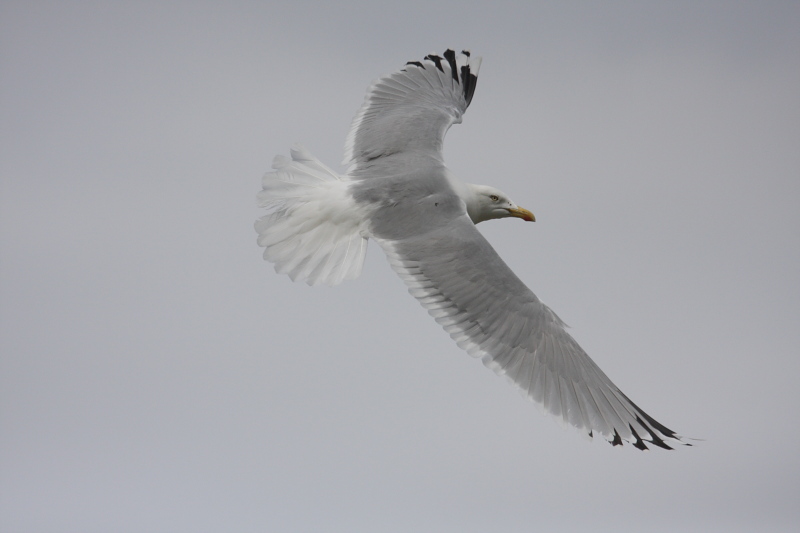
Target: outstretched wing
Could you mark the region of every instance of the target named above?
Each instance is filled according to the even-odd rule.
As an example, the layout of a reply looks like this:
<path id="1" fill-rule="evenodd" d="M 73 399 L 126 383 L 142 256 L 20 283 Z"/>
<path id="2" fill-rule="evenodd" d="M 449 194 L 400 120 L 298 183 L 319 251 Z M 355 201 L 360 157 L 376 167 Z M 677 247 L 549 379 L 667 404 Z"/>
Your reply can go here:
<path id="1" fill-rule="evenodd" d="M 646 441 L 656 446 L 671 449 L 670 444 L 685 444 L 678 435 L 645 413 L 617 388 L 566 331 L 564 323 L 526 287 L 502 260 L 465 214 L 427 231 L 400 238 L 376 239 L 386 252 L 393 267 L 408 286 L 409 290 L 462 348 L 499 374 L 507 376 L 532 399 L 543 406 L 546 411 L 593 436 L 599 434 L 616 446 L 626 441 L 641 449 L 647 449 Z"/>
<path id="2" fill-rule="evenodd" d="M 409 156 L 428 155 L 442 161 L 442 148 L 444 135 L 452 124 L 459 123 L 471 100 L 475 89 L 481 58 L 471 58 L 469 52 L 465 51 L 458 55 L 452 50 L 447 50 L 442 57 L 431 53 L 421 61 L 409 62 L 401 69 L 374 82 L 367 92 L 364 103 L 354 119 L 346 141 L 344 164 L 350 166 L 350 174 L 358 177 L 356 171 L 368 168 L 371 162 L 387 158 L 404 159 Z"/>

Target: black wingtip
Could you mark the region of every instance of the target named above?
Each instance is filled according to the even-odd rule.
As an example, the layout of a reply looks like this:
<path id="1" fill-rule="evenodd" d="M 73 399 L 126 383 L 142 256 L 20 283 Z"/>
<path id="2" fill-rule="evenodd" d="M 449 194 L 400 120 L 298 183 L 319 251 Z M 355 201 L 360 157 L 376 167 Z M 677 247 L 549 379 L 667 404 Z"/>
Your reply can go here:
<path id="1" fill-rule="evenodd" d="M 637 405 L 632 401 L 626 395 L 620 391 L 620 394 L 633 406 L 636 411 L 647 424 L 643 423 L 637 416 L 638 421 L 642 426 L 647 428 L 651 427 L 667 437 L 668 438 L 676 440 L 682 443 L 681 438 L 672 430 L 657 421 L 645 412 Z"/>
<path id="2" fill-rule="evenodd" d="M 654 433 L 648 425 L 643 422 L 641 418 L 637 414 L 636 421 L 647 431 L 650 436 L 649 440 L 652 444 L 661 448 L 669 450 L 673 450 L 673 448 L 666 444 L 658 435 Z"/>
<path id="3" fill-rule="evenodd" d="M 446 60 L 450 68 L 452 79 L 461 85 L 467 106 L 469 106 L 474 94 L 477 82 L 477 76 L 472 72 L 469 64 L 464 65 L 459 70 L 456 58 L 456 52 L 452 49 L 447 49 L 443 54 L 444 58 L 436 54 L 429 54 L 424 57 L 424 60 L 433 62 L 437 69 L 444 73 L 442 59 Z M 409 61 L 405 65 L 412 65 L 424 68 L 424 64 L 418 61 Z M 472 54 L 467 50 L 463 50 L 461 53 L 469 58 Z"/>
<path id="4" fill-rule="evenodd" d="M 631 444 L 638 449 L 643 451 L 648 450 L 648 448 L 633 428 L 629 424 L 629 427 L 635 439 L 635 441 Z"/>
<path id="5" fill-rule="evenodd" d="M 434 54 L 429 54 L 431 55 L 427 55 L 424 59 L 433 61 L 436 67 L 436 68 L 442 72 L 444 72 L 444 70 L 442 66 L 442 57 L 439 56 Z"/>
<path id="6" fill-rule="evenodd" d="M 447 49 L 443 54 L 445 58 L 448 62 L 450 66 L 452 78 L 458 83 L 458 75 L 456 59 L 455 52 L 451 49 Z"/>
<path id="7" fill-rule="evenodd" d="M 471 73 L 469 66 L 463 66 L 462 69 L 462 82 L 464 90 L 464 94 L 467 106 L 469 106 L 473 97 L 475 90 L 477 82 L 477 77 Z"/>

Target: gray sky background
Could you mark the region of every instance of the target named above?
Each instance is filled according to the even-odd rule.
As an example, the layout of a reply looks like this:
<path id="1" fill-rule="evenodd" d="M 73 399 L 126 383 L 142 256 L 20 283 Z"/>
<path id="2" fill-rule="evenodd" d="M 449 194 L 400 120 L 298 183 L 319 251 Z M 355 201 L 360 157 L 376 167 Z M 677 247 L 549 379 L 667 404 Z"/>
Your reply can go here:
<path id="1" fill-rule="evenodd" d="M 0 529 L 4 532 L 208 531 L 441 532 L 532 531 L 788 531 L 798 525 L 800 365 L 800 2 L 491 2 L 339 2 L 328 5 L 300 2 L 24 2 L 0 2 Z M 513 220 L 484 223 L 480 228 L 518 275 L 571 326 L 573 335 L 628 396 L 667 427 L 705 441 L 674 452 L 617 449 L 558 426 L 505 382 L 461 351 L 405 290 L 373 242 L 362 278 L 334 289 L 307 287 L 275 274 L 255 243 L 256 193 L 273 157 L 298 141 L 337 169 L 346 133 L 370 81 L 410 61 L 448 47 L 467 48 L 484 59 L 477 91 L 463 124 L 451 129 L 446 144 L 447 163 L 463 180 L 497 186 L 538 216 L 535 225 Z"/>

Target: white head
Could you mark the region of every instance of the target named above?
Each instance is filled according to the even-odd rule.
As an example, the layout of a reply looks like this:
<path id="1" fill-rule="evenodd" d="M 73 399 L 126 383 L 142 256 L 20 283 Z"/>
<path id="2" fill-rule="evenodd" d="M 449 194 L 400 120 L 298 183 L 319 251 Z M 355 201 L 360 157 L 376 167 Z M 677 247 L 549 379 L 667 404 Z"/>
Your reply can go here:
<path id="1" fill-rule="evenodd" d="M 499 190 L 490 186 L 467 184 L 467 188 L 471 194 L 469 198 L 465 199 L 469 216 L 475 224 L 486 220 L 510 217 L 517 217 L 527 221 L 535 221 L 534 215 L 526 209 L 520 207 L 510 200 L 506 194 Z"/>

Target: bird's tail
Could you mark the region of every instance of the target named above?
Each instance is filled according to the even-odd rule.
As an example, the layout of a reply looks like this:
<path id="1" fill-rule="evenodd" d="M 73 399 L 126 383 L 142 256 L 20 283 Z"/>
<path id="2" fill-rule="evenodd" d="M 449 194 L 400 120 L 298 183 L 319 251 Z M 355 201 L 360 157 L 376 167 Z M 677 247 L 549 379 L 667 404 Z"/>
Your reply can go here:
<path id="1" fill-rule="evenodd" d="M 347 182 L 303 148 L 297 145 L 291 149 L 291 160 L 279 155 L 273 160 L 273 170 L 263 177 L 263 189 L 258 196 L 260 206 L 267 208 L 269 213 L 255 222 L 259 245 L 265 248 L 263 257 L 275 265 L 276 272 L 288 274 L 293 281 L 304 281 L 310 285 L 324 284 L 335 285 L 347 279 L 354 279 L 360 275 L 365 257 L 367 242 L 351 198 L 347 190 Z"/>

